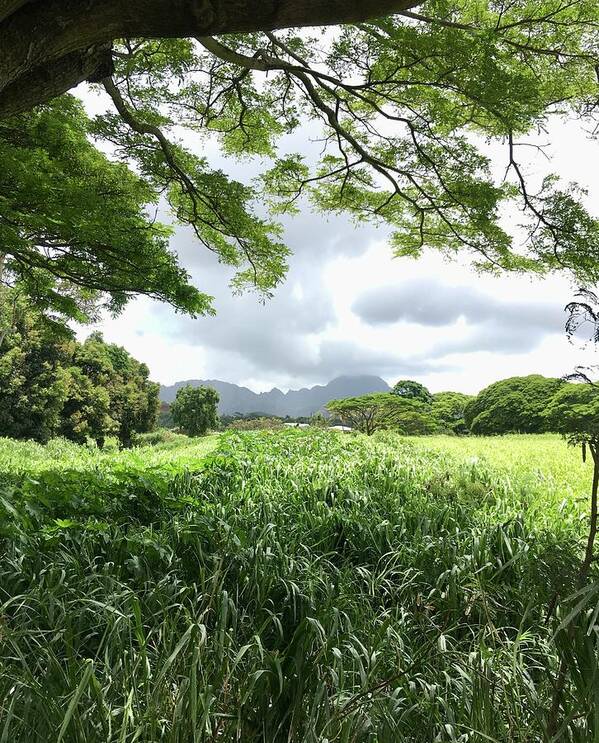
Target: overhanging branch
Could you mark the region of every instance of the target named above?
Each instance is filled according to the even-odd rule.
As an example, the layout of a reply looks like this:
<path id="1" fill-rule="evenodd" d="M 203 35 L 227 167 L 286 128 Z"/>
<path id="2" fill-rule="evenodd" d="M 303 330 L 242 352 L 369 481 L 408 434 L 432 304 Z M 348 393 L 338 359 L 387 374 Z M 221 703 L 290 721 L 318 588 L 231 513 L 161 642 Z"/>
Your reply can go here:
<path id="1" fill-rule="evenodd" d="M 16 110 L 24 110 L 78 84 L 84 77 L 81 67 L 73 64 L 73 55 L 83 58 L 93 48 L 124 38 L 187 38 L 217 34 L 258 32 L 282 28 L 354 23 L 380 16 L 386 16 L 418 4 L 415 0 L 313 0 L 301 2 L 297 0 L 247 0 L 242 4 L 234 0 L 90 0 L 84 3 L 79 0 L 48 0 L 30 3 L 25 0 L 0 0 L 0 93 L 5 90 L 10 101 L 3 104 L 0 94 L 0 117 Z M 17 88 L 7 89 L 18 81 L 22 95 L 22 103 L 18 104 Z M 44 86 L 36 81 L 45 77 L 50 94 L 44 94 Z"/>

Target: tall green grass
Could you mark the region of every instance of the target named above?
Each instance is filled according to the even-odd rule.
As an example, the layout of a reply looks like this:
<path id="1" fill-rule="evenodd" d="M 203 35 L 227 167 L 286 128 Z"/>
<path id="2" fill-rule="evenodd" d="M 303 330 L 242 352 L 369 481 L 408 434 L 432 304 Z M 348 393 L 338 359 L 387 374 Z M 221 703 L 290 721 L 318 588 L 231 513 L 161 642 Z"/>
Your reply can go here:
<path id="1" fill-rule="evenodd" d="M 0 741 L 146 742 L 291 741 L 323 742 L 470 741 L 542 741 L 555 670 L 563 653 L 571 656 L 559 740 L 599 740 L 596 632 L 591 600 L 575 617 L 566 648 L 553 641 L 555 630 L 581 598 L 566 602 L 573 589 L 583 534 L 582 504 L 573 499 L 544 501 L 541 489 L 526 490 L 527 474 L 499 472 L 483 461 L 456 458 L 388 436 L 375 441 L 320 432 L 285 432 L 223 435 L 217 449 L 194 461 L 191 470 L 177 469 L 128 490 L 107 477 L 85 494 L 94 467 L 79 467 L 80 498 L 47 487 L 37 465 L 18 467 L 0 459 L 4 535 L 0 560 Z"/>

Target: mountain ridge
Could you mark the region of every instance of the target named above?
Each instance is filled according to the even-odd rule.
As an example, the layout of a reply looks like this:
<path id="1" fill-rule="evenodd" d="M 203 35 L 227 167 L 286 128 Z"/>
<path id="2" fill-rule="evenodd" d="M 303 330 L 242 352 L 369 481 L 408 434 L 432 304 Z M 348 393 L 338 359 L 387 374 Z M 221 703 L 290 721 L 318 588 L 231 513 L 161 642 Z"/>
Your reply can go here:
<path id="1" fill-rule="evenodd" d="M 275 386 L 268 392 L 256 393 L 246 387 L 216 379 L 196 380 L 184 380 L 171 385 L 165 385 L 160 387 L 160 401 L 170 404 L 175 398 L 177 390 L 187 385 L 214 387 L 220 394 L 219 414 L 224 415 L 262 413 L 269 415 L 297 417 L 311 415 L 321 409 L 332 399 L 361 395 L 373 392 L 389 392 L 389 385 L 380 377 L 373 375 L 344 375 L 335 378 L 326 384 L 283 392 Z"/>

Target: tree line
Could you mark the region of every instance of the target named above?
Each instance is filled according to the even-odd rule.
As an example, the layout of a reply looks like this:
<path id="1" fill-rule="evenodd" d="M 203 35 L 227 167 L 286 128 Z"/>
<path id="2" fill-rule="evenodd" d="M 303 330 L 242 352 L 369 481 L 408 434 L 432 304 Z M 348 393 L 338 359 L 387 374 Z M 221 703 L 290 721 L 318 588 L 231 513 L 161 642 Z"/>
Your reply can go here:
<path id="1" fill-rule="evenodd" d="M 319 427 L 342 424 L 369 435 L 380 429 L 391 429 L 407 435 L 449 434 L 454 435 L 496 435 L 510 433 L 564 432 L 561 419 L 566 405 L 594 404 L 594 396 L 599 397 L 596 387 L 569 383 L 563 379 L 546 377 L 537 374 L 507 378 L 493 383 L 474 396 L 452 391 L 432 393 L 422 384 L 413 380 L 399 380 L 390 392 L 381 392 L 333 400 L 326 404 L 326 417 L 319 411 L 310 417 L 296 418 L 282 418 L 261 413 L 217 417 L 218 394 L 210 388 L 195 388 L 188 386 L 180 389 L 168 413 L 168 425 L 190 435 L 202 435 L 215 426 L 244 430 L 281 428 L 287 422 L 300 422 Z"/>
<path id="2" fill-rule="evenodd" d="M 568 399 L 578 403 L 581 394 L 586 397 L 596 395 L 596 388 L 536 374 L 508 378 L 493 383 L 474 396 L 456 392 L 441 392 L 433 394 L 421 384 L 412 380 L 399 380 L 390 393 L 377 393 L 329 401 L 326 407 L 330 415 L 353 428 L 369 435 L 380 429 L 393 429 L 408 435 L 423 435 L 436 433 L 490 435 L 521 433 L 562 432 L 559 419 L 553 412 L 557 409 L 562 410 Z"/>

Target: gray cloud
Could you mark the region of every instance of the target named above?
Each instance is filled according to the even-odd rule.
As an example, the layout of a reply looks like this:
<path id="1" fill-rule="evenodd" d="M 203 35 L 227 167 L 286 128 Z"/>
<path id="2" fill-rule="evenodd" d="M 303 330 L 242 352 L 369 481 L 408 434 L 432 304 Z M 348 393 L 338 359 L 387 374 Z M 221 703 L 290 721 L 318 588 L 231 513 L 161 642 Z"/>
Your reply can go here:
<path id="1" fill-rule="evenodd" d="M 450 354 L 483 351 L 510 353 L 521 353 L 536 347 L 545 335 L 564 332 L 565 315 L 561 306 L 552 303 L 521 300 L 510 302 L 493 298 L 473 288 L 446 285 L 433 279 L 423 279 L 396 286 L 391 286 L 365 291 L 352 305 L 353 312 L 365 323 L 375 326 L 406 322 L 437 328 L 451 325 L 460 319 L 465 319 L 470 327 L 465 338 L 455 341 L 442 341 L 434 348 L 434 357 L 439 358 Z"/>
<path id="2" fill-rule="evenodd" d="M 213 296 L 217 316 L 196 319 L 174 314 L 167 306 L 152 304 L 153 319 L 164 335 L 197 348 L 210 355 L 211 375 L 227 379 L 283 377 L 294 383 L 322 382 L 341 374 L 423 374 L 437 369 L 428 362 L 407 362 L 396 354 L 382 350 L 373 352 L 355 343 L 323 340 L 316 337 L 337 321 L 328 289 L 324 282 L 322 268 L 326 262 L 340 255 L 354 257 L 365 252 L 373 238 L 384 236 L 370 228 L 357 228 L 342 218 L 327 218 L 303 212 L 297 217 L 287 222 L 285 239 L 293 252 L 288 276 L 273 298 L 262 304 L 254 294 L 233 295 L 228 285 L 232 273 L 229 268 L 218 263 L 212 254 L 198 246 L 189 231 L 179 228 L 171 245 L 192 275 L 195 285 Z"/>
<path id="3" fill-rule="evenodd" d="M 325 261 L 340 256 L 351 258 L 364 254 L 372 240 L 385 238 L 388 231 L 368 225 L 358 227 L 346 218 L 338 215 L 329 215 L 311 212 L 306 202 L 300 202 L 301 211 L 297 215 L 285 216 L 280 220 L 284 230 L 283 241 L 291 251 L 290 270 L 285 287 L 294 276 L 309 272 L 312 279 L 317 272 L 316 268 Z M 223 278 L 231 275 L 230 268 L 220 265 L 215 256 L 198 242 L 190 229 L 179 228 L 171 240 L 171 249 L 178 254 L 181 263 L 201 281 L 209 276 L 212 280 L 216 276 Z M 207 293 L 216 294 L 204 280 Z"/>
<path id="4" fill-rule="evenodd" d="M 421 358 L 402 358 L 394 353 L 379 349 L 375 350 L 363 347 L 350 341 L 324 341 L 319 348 L 316 363 L 307 365 L 303 372 L 306 376 L 311 373 L 321 379 L 328 379 L 341 374 L 376 374 L 384 377 L 391 376 L 419 376 L 439 372 L 453 370 L 452 366 L 445 364 L 441 364 Z"/>
<path id="5" fill-rule="evenodd" d="M 562 307 L 526 301 L 524 296 L 513 302 L 495 300 L 470 287 L 454 288 L 433 280 L 420 280 L 365 292 L 355 302 L 352 309 L 368 325 L 381 326 L 404 322 L 438 329 L 436 346 L 427 357 L 400 357 L 406 347 L 399 331 L 397 341 L 374 351 L 351 339 L 340 341 L 324 340 L 319 336 L 338 321 L 321 271 L 325 263 L 339 256 L 356 257 L 364 254 L 372 240 L 385 240 L 388 231 L 370 226 L 354 227 L 346 216 L 312 214 L 306 204 L 301 202 L 299 215 L 283 219 L 286 242 L 293 252 L 288 279 L 264 307 L 253 296 L 233 297 L 228 285 L 233 272 L 199 244 L 190 231 L 178 228 L 171 243 L 200 289 L 214 296 L 218 317 L 193 320 L 174 313 L 170 308 L 147 301 L 147 316 L 133 315 L 133 322 L 143 325 L 137 332 L 146 335 L 148 347 L 155 332 L 182 345 L 162 364 L 160 374 L 173 378 L 185 378 L 196 365 L 212 377 L 233 381 L 248 380 L 296 386 L 324 382 L 339 374 L 374 373 L 392 379 L 461 370 L 466 376 L 485 360 L 469 359 L 454 366 L 445 359 L 452 354 L 485 351 L 496 353 L 522 353 L 533 348 L 546 333 L 563 333 Z M 246 183 L 269 164 L 259 158 L 238 160 L 224 157 L 215 139 L 186 133 L 187 144 L 209 160 L 213 166 Z M 322 148 L 319 123 L 307 121 L 293 136 L 282 138 L 281 152 L 301 151 L 312 164 Z M 449 340 L 443 330 L 463 317 L 468 324 L 459 340 Z M 475 276 L 463 278 L 465 283 L 476 287 Z M 125 313 L 120 324 L 130 334 Z M 557 148 L 555 156 L 568 152 L 568 147 Z M 582 139 L 568 132 L 568 142 Z M 178 370 L 179 363 L 185 364 L 185 372 Z M 256 205 L 260 214 L 265 213 L 261 204 Z M 170 219 L 166 213 L 160 214 L 166 222 Z"/>
<path id="6" fill-rule="evenodd" d="M 545 334 L 530 326 L 517 327 L 513 326 L 503 326 L 498 323 L 486 322 L 471 330 L 465 338 L 459 340 L 443 342 L 436 345 L 434 351 L 434 357 L 438 358 L 458 353 L 488 352 L 497 353 L 506 353 L 510 354 L 527 352 L 538 346 Z"/>
<path id="7" fill-rule="evenodd" d="M 530 327 L 543 328 L 549 332 L 563 330 L 564 316 L 562 307 L 546 302 L 542 303 L 521 300 L 513 302 L 495 299 L 473 288 L 446 285 L 435 280 L 422 279 L 398 286 L 391 286 L 369 290 L 361 295 L 353 304 L 352 309 L 362 320 L 372 325 L 389 324 L 401 321 L 436 327 L 448 325 L 462 318 L 475 323 L 499 319 L 505 323 L 523 323 Z"/>

